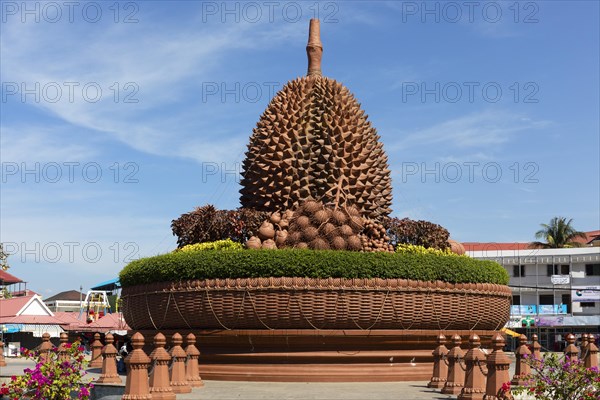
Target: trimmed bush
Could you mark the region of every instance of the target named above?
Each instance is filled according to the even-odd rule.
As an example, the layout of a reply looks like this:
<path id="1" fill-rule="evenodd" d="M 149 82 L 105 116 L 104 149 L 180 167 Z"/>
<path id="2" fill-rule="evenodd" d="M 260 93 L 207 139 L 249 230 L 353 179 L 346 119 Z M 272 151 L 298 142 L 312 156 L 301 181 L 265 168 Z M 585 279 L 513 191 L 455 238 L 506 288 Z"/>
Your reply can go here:
<path id="1" fill-rule="evenodd" d="M 201 279 L 265 277 L 307 277 L 324 278 L 328 277 L 351 278 L 398 278 L 425 281 L 434 281 L 439 280 L 451 283 L 485 283 L 508 284 L 509 276 L 505 269 L 496 262 L 480 260 L 464 257 L 431 254 L 391 253 L 363 253 L 346 251 L 282 249 L 278 250 L 215 251 L 177 252 L 136 260 L 127 265 L 120 273 L 120 281 L 123 287 L 149 283 Z"/>

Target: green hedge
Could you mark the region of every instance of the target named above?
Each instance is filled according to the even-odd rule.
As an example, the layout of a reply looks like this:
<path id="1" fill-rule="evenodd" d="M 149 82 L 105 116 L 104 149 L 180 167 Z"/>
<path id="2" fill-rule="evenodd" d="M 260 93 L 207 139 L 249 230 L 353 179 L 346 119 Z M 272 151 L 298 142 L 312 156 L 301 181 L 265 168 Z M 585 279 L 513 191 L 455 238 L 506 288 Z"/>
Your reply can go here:
<path id="1" fill-rule="evenodd" d="M 215 251 L 177 252 L 136 260 L 127 265 L 120 273 L 120 281 L 123 287 L 140 284 L 197 279 L 262 277 L 292 277 L 399 278 L 426 281 L 439 280 L 452 283 L 485 283 L 508 284 L 509 276 L 505 269 L 496 262 L 473 259 L 468 257 L 444 256 L 428 254 L 366 253 L 343 251 L 323 251 L 282 249 L 276 250 Z"/>

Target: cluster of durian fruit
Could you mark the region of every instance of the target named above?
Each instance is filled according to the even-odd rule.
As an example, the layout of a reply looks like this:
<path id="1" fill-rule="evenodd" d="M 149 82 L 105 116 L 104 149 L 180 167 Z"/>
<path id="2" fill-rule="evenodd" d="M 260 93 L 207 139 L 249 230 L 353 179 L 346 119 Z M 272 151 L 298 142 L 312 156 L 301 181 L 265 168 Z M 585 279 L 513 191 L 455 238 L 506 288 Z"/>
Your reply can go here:
<path id="1" fill-rule="evenodd" d="M 288 248 L 323 250 L 380 251 L 394 251 L 385 232 L 385 228 L 379 223 L 373 220 L 363 217 L 358 209 L 353 206 L 340 206 L 326 205 L 313 199 L 304 202 L 294 209 L 281 212 L 277 211 L 272 213 L 269 219 L 263 222 L 256 235 L 251 237 L 246 243 L 246 247 L 253 249 L 261 248 L 265 249 Z"/>

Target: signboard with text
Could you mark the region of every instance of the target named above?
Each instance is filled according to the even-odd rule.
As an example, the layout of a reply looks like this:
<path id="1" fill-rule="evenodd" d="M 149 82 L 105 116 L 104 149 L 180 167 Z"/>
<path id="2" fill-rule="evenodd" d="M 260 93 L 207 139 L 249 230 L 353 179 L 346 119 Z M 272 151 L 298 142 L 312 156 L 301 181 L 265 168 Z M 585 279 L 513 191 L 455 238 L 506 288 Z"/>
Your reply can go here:
<path id="1" fill-rule="evenodd" d="M 570 276 L 568 275 L 553 275 L 552 274 L 551 279 L 552 284 L 557 285 L 568 285 L 570 282 Z"/>
<path id="2" fill-rule="evenodd" d="M 600 302 L 600 286 L 572 286 L 572 293 L 571 297 L 573 302 Z"/>

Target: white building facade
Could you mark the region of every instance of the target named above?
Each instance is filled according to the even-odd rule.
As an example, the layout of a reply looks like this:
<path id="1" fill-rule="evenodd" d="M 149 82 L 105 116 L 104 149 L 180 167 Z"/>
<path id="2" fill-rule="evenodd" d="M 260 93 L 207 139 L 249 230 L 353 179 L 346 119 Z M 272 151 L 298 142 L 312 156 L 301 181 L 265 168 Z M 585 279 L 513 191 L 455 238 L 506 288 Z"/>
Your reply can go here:
<path id="1" fill-rule="evenodd" d="M 600 247 L 591 247 L 550 249 L 496 250 L 491 242 L 486 250 L 467 252 L 471 257 L 496 261 L 506 269 L 510 276 L 510 286 L 513 293 L 510 322 L 506 326 L 511 329 L 529 335 L 537 333 L 543 347 L 550 350 L 561 351 L 564 345 L 565 334 L 574 333 L 577 337 L 584 333 L 600 334 Z"/>

